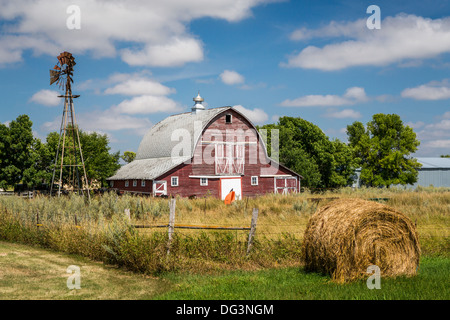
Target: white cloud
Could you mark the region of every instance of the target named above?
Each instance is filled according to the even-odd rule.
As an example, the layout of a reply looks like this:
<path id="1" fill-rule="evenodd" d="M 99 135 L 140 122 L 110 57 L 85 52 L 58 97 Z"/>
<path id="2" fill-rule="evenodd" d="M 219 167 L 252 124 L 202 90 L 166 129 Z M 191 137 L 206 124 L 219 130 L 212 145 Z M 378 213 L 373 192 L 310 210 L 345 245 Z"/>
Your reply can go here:
<path id="1" fill-rule="evenodd" d="M 366 19 L 359 19 L 359 20 L 348 22 L 340 22 L 332 21 L 327 25 L 321 28 L 314 30 L 309 29 L 305 27 L 295 30 L 290 34 L 290 39 L 294 41 L 300 41 L 309 40 L 313 38 L 345 37 L 349 37 L 362 36 L 365 32 L 367 30 L 366 25 Z"/>
<path id="2" fill-rule="evenodd" d="M 357 111 L 355 111 L 351 109 L 343 109 L 345 110 L 329 112 L 324 116 L 331 118 L 343 119 L 344 118 L 354 118 L 352 119 L 360 118 L 362 117 L 361 113 Z"/>
<path id="3" fill-rule="evenodd" d="M 120 103 L 116 106 L 112 107 L 111 110 L 116 113 L 125 114 L 148 114 L 162 112 L 168 113 L 180 111 L 182 110 L 181 106 L 173 100 L 169 98 L 161 96 L 157 96 L 141 95 L 133 98 L 129 100 L 125 100 Z"/>
<path id="4" fill-rule="evenodd" d="M 170 113 L 182 110 L 179 104 L 166 96 L 175 92 L 176 90 L 163 85 L 155 80 L 151 79 L 147 76 L 147 72 L 141 72 L 132 74 L 116 73 L 110 76 L 104 81 L 104 85 L 114 85 L 104 90 L 104 94 L 118 94 L 132 96 L 133 98 L 124 100 L 117 105 L 111 107 L 111 112 L 118 114 L 148 114 L 162 112 Z"/>
<path id="5" fill-rule="evenodd" d="M 278 115 L 274 115 L 271 117 L 271 121 L 275 123 L 279 121 L 280 116 Z"/>
<path id="6" fill-rule="evenodd" d="M 266 88 L 267 84 L 263 82 L 260 82 L 252 84 L 245 83 L 245 77 L 237 72 L 233 70 L 224 70 L 219 76 L 220 80 L 225 84 L 230 85 L 241 85 L 237 88 L 244 90 L 251 90 L 261 88 Z"/>
<path id="7" fill-rule="evenodd" d="M 62 105 L 62 101 L 61 98 L 58 98 L 59 92 L 51 90 L 47 90 L 46 89 L 36 92 L 29 100 L 29 102 L 32 102 L 46 106 L 50 106 L 50 107 Z"/>
<path id="8" fill-rule="evenodd" d="M 421 121 L 418 122 L 419 126 L 413 129 L 420 129 L 416 131 L 417 137 L 421 142 L 419 151 L 422 155 L 431 156 L 438 156 L 442 154 L 448 154 L 448 150 L 450 147 L 450 112 L 446 112 L 437 118 L 440 119 L 436 122 L 426 124 Z"/>
<path id="9" fill-rule="evenodd" d="M 80 126 L 86 130 L 91 130 L 96 131 L 101 130 L 106 132 L 110 131 L 125 130 L 139 130 L 143 128 L 148 129 L 152 126 L 151 121 L 145 118 L 140 117 L 136 117 L 125 115 L 120 115 L 120 117 L 112 113 L 106 111 L 90 114 L 92 113 L 84 113 L 77 117 L 78 122 Z"/>
<path id="10" fill-rule="evenodd" d="M 422 121 L 418 121 L 414 123 L 412 122 L 405 123 L 405 125 L 406 125 L 414 129 L 418 129 L 424 126 L 426 124 Z"/>
<path id="11" fill-rule="evenodd" d="M 252 109 L 254 110 L 248 109 L 246 108 L 241 105 L 234 105 L 233 108 L 245 115 L 250 121 L 256 124 L 262 124 L 266 122 L 269 118 L 269 117 L 266 112 L 265 113 L 262 109 L 256 108 Z"/>
<path id="12" fill-rule="evenodd" d="M 83 113 L 77 114 L 77 123 L 82 130 L 88 132 L 104 132 L 109 135 L 109 131 L 129 130 L 140 134 L 144 131 L 148 130 L 152 125 L 151 121 L 145 118 L 126 115 L 119 115 L 109 110 L 104 111 L 95 111 L 87 113 Z M 46 132 L 60 130 L 61 117 L 57 117 L 52 121 L 46 122 L 42 125 L 42 129 Z"/>
<path id="13" fill-rule="evenodd" d="M 175 92 L 175 89 L 170 88 L 165 86 L 154 80 L 150 79 L 142 78 L 136 79 L 128 79 L 118 84 L 111 88 L 106 89 L 104 93 L 107 94 L 117 94 L 134 96 L 139 95 L 157 95 L 155 96 L 167 95 Z"/>
<path id="14" fill-rule="evenodd" d="M 77 30 L 68 30 L 66 21 L 70 16 L 66 11 L 69 5 L 75 4 L 70 0 L 55 1 L 51 0 L 30 1 L 22 0 L 11 1 L 0 0 L 0 16 L 3 32 L 0 38 L 0 65 L 21 62 L 24 50 L 31 50 L 35 54 L 45 54 L 54 55 L 65 50 L 74 54 L 89 53 L 96 58 L 120 56 L 126 63 L 135 66 L 177 66 L 190 62 L 196 62 L 203 59 L 203 43 L 190 32 L 188 26 L 191 21 L 206 17 L 234 22 L 250 17 L 254 7 L 271 1 L 263 0 L 242 0 L 238 2 L 231 0 L 211 1 L 193 0 L 126 1 L 78 0 L 74 3 L 80 8 L 81 28 Z"/>
<path id="15" fill-rule="evenodd" d="M 111 88 L 116 85 L 120 85 L 122 86 L 126 83 L 130 81 L 152 81 L 157 82 L 150 78 L 151 72 L 147 70 L 143 70 L 138 72 L 132 73 L 122 73 L 116 72 L 108 76 L 106 79 L 102 78 L 97 78 L 89 79 L 79 83 L 75 83 L 76 90 L 92 90 L 99 94 L 103 93 L 107 90 Z M 128 95 L 132 92 L 123 92 L 119 93 Z M 109 92 L 106 94 L 116 94 L 113 92 Z"/>
<path id="16" fill-rule="evenodd" d="M 450 119 L 442 119 L 442 120 L 436 123 L 425 126 L 426 129 L 429 130 L 448 130 L 450 134 Z"/>
<path id="17" fill-rule="evenodd" d="M 427 84 L 421 85 L 417 87 L 404 89 L 400 95 L 405 98 L 410 98 L 418 100 L 441 100 L 450 99 L 450 83 L 448 79 L 445 79 L 439 82 L 437 81 L 433 81 Z"/>
<path id="18" fill-rule="evenodd" d="M 240 84 L 244 83 L 244 77 L 235 71 L 231 70 L 225 70 L 224 72 L 220 74 L 220 77 L 223 83 L 230 85 Z"/>
<path id="19" fill-rule="evenodd" d="M 169 67 L 180 66 L 188 62 L 198 62 L 203 60 L 203 50 L 202 45 L 199 40 L 186 38 L 185 39 L 175 38 L 169 43 L 152 45 L 148 45 L 142 50 L 136 52 L 130 49 L 126 49 L 122 50 L 121 54 L 122 60 L 132 66 L 146 66 Z"/>
<path id="20" fill-rule="evenodd" d="M 333 106 L 352 105 L 356 103 L 360 103 L 368 101 L 368 98 L 365 92 L 364 88 L 356 87 L 351 87 L 353 88 L 348 88 L 343 96 L 333 95 L 308 95 L 304 96 L 291 100 L 287 99 L 280 103 L 280 106 L 289 107 L 302 107 L 325 106 Z"/>
<path id="21" fill-rule="evenodd" d="M 431 141 L 426 144 L 427 147 L 434 148 L 444 148 L 449 149 L 450 147 L 450 139 L 446 140 L 437 140 Z"/>
<path id="22" fill-rule="evenodd" d="M 361 19 L 353 22 L 331 22 L 328 26 L 315 30 L 309 30 L 305 28 L 295 31 L 290 38 L 294 40 L 303 40 L 318 37 L 344 37 L 349 38 L 340 42 L 329 44 L 321 48 L 314 46 L 308 46 L 299 53 L 290 56 L 287 63 L 281 63 L 282 66 L 331 71 L 356 66 L 383 66 L 395 63 L 403 63 L 407 60 L 419 60 L 436 57 L 441 54 L 450 52 L 450 17 L 441 19 L 430 19 L 412 15 L 400 14 L 393 17 L 386 17 L 381 23 L 381 30 L 369 30 L 365 25 L 365 20 Z"/>
<path id="23" fill-rule="evenodd" d="M 287 99 L 281 102 L 280 106 L 291 107 L 299 107 L 322 106 L 336 106 L 348 104 L 348 100 L 339 96 L 335 95 L 308 95 L 304 96 L 291 100 Z"/>
<path id="24" fill-rule="evenodd" d="M 364 102 L 368 101 L 368 98 L 365 92 L 364 88 L 358 87 L 352 87 L 347 89 L 344 95 L 344 98 L 348 99 L 355 102 Z"/>

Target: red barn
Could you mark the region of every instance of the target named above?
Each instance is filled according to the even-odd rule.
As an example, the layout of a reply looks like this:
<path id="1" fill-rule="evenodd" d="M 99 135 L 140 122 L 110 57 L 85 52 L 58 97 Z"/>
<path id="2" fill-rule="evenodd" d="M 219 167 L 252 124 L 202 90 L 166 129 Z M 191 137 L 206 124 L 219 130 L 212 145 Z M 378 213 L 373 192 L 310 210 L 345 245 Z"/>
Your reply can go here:
<path id="1" fill-rule="evenodd" d="M 135 160 L 123 166 L 109 179 L 111 187 L 118 189 L 122 192 L 131 192 L 149 194 L 156 196 L 168 196 L 197 197 L 209 195 L 223 199 L 231 190 L 235 191 L 236 199 L 270 193 L 299 192 L 301 176 L 270 158 L 268 154 L 263 138 L 246 116 L 231 107 L 225 107 L 205 109 L 202 104 L 203 100 L 199 95 L 194 99 L 195 103 L 190 112 L 170 116 L 153 126 L 146 134 L 140 144 Z"/>

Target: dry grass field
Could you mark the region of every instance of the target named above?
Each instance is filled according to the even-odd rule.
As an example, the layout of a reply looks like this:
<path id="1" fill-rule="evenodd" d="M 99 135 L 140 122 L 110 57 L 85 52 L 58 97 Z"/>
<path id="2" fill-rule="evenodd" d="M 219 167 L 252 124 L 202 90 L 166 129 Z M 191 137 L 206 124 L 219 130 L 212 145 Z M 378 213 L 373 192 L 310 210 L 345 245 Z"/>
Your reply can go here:
<path id="1" fill-rule="evenodd" d="M 166 257 L 167 245 L 167 228 L 134 229 L 132 225 L 167 225 L 169 218 L 168 199 L 110 194 L 93 197 L 90 203 L 77 196 L 56 198 L 38 197 L 31 199 L 12 197 L 0 197 L 0 239 L 35 245 L 67 253 L 72 253 L 148 274 L 158 274 L 165 271 L 190 270 L 196 272 L 205 272 L 228 269 L 241 269 L 254 270 L 263 268 L 300 266 L 303 235 L 310 217 L 320 207 L 333 199 L 358 198 L 382 202 L 407 215 L 417 226 L 422 255 L 450 255 L 449 231 L 450 221 L 450 191 L 433 188 L 428 188 L 411 191 L 396 189 L 345 188 L 337 191 L 330 191 L 318 194 L 306 191 L 298 194 L 286 195 L 269 194 L 255 198 L 246 198 L 228 205 L 215 198 L 192 199 L 176 198 L 175 224 L 250 227 L 252 208 L 258 208 L 259 212 L 254 245 L 249 256 L 245 255 L 248 236 L 248 231 L 239 231 L 175 229 L 170 256 Z M 130 221 L 124 214 L 125 208 L 130 210 Z"/>

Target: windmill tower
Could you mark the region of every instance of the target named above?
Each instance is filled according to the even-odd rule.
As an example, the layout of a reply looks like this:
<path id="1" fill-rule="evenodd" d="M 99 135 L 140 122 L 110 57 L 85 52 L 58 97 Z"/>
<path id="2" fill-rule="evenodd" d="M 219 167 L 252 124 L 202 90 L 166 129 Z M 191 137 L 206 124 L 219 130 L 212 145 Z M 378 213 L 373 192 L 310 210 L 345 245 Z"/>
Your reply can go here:
<path id="1" fill-rule="evenodd" d="M 90 200 L 90 197 L 87 178 L 81 146 L 78 128 L 76 121 L 73 99 L 79 97 L 79 95 L 72 95 L 71 84 L 73 81 L 73 69 L 75 65 L 75 59 L 70 52 L 63 52 L 57 57 L 58 62 L 50 72 L 50 86 L 54 83 L 58 84 L 61 89 L 65 90 L 65 95 L 58 96 L 64 99 L 64 106 L 61 123 L 58 146 L 55 159 L 50 194 L 52 194 L 55 181 L 55 177 L 58 167 L 59 171 L 58 195 L 59 197 L 64 184 L 68 189 L 83 195 L 86 193 Z"/>

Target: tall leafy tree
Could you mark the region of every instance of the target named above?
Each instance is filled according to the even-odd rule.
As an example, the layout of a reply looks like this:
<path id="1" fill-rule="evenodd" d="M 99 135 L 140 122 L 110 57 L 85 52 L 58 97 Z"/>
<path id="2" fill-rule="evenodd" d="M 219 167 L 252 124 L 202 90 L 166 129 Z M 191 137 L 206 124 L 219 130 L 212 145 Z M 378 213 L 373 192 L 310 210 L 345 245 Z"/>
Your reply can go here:
<path id="1" fill-rule="evenodd" d="M 45 143 L 34 137 L 32 131 L 32 122 L 27 115 L 21 115 L 16 119 L 11 121 L 8 126 L 0 123 L 0 188 L 6 189 L 20 183 L 24 184 L 30 188 L 46 183 L 51 183 L 56 153 L 58 148 L 59 134 L 55 132 L 49 133 Z M 80 139 L 88 180 L 101 182 L 102 187 L 106 185 L 106 178 L 113 175 L 119 167 L 120 152 L 111 154 L 107 135 L 102 135 L 95 132 L 91 133 L 86 133 L 79 130 Z M 75 159 L 71 152 L 66 153 L 63 164 L 75 164 Z M 67 150 L 73 150 L 74 140 L 68 135 L 66 142 Z M 68 176 L 70 168 L 65 166 L 63 174 L 64 178 Z M 63 147 L 60 145 L 60 155 Z M 55 165 L 59 167 L 59 163 Z"/>
<path id="2" fill-rule="evenodd" d="M 125 151 L 123 155 L 121 157 L 124 161 L 128 163 L 132 162 L 135 158 L 136 157 L 136 153 L 131 151 Z"/>
<path id="3" fill-rule="evenodd" d="M 88 178 L 91 181 L 95 180 L 101 183 L 101 186 L 107 186 L 107 182 L 106 179 L 114 174 L 120 167 L 119 161 L 120 157 L 120 150 L 112 154 L 110 153 L 109 140 L 106 134 L 101 135 L 95 132 L 89 133 L 80 131 L 80 139 L 82 147 L 83 156 L 85 160 L 85 164 Z"/>
<path id="4" fill-rule="evenodd" d="M 347 127 L 348 140 L 353 152 L 361 167 L 361 181 L 368 186 L 387 186 L 401 184 L 401 185 L 412 184 L 417 181 L 418 169 L 421 165 L 410 155 L 415 152 L 420 143 L 416 138 L 416 135 L 411 127 L 404 125 L 400 117 L 395 114 L 380 114 L 373 115 L 372 120 L 368 122 L 366 127 L 360 122 L 355 122 Z"/>
<path id="5" fill-rule="evenodd" d="M 279 152 L 280 162 L 303 176 L 302 185 L 314 188 L 330 188 L 344 186 L 351 183 L 354 170 L 356 164 L 350 149 L 346 144 L 336 139 L 331 141 L 323 132 L 319 127 L 301 118 L 287 117 L 282 117 L 277 124 L 266 125 L 261 128 L 269 131 L 273 129 L 279 129 Z"/>
<path id="6" fill-rule="evenodd" d="M 79 134 L 81 146 L 86 172 L 89 183 L 98 182 L 102 186 L 106 186 L 107 182 L 106 179 L 114 174 L 116 170 L 120 167 L 119 161 L 120 157 L 120 151 L 110 154 L 109 140 L 106 134 L 103 135 L 95 132 L 88 133 L 81 130 L 79 130 Z M 59 134 L 55 132 L 51 132 L 47 137 L 47 148 L 52 155 L 54 160 L 58 148 Z M 64 161 L 65 165 L 75 163 L 73 152 L 65 152 Z M 71 167 L 63 167 L 63 183 L 68 183 L 69 176 L 74 173 L 70 171 Z M 74 143 L 72 138 L 70 136 L 65 142 L 67 149 L 72 151 Z M 83 174 L 81 167 L 79 169 L 79 177 L 81 178 Z M 81 164 L 81 159 L 77 157 L 77 164 Z M 62 143 L 60 146 L 59 154 L 61 155 L 62 149 Z M 60 178 L 57 176 L 55 182 Z M 59 167 L 60 163 L 55 166 Z"/>
<path id="7" fill-rule="evenodd" d="M 27 115 L 21 115 L 9 123 L 9 126 L 2 125 L 0 129 L 0 159 L 0 184 L 2 188 L 10 187 L 21 182 L 27 169 L 33 165 L 32 148 L 36 140 L 33 136 L 32 129 L 32 123 L 30 119 Z"/>
<path id="8" fill-rule="evenodd" d="M 28 188 L 36 187 L 42 184 L 47 184 L 51 183 L 52 171 L 53 170 L 52 161 L 54 157 L 50 152 L 48 148 L 47 144 L 43 143 L 38 139 L 34 139 L 30 151 L 30 166 L 24 170 L 22 181 Z"/>

